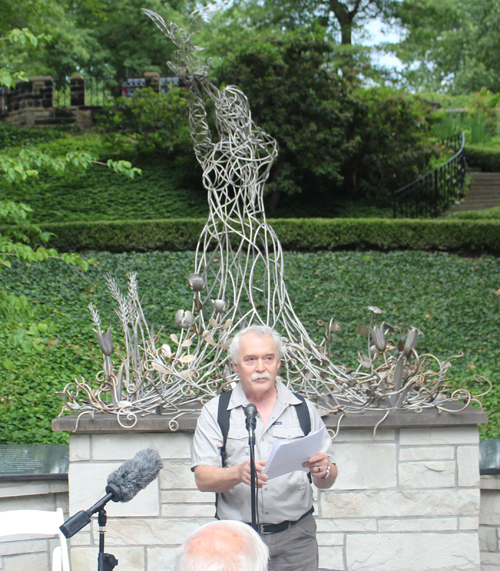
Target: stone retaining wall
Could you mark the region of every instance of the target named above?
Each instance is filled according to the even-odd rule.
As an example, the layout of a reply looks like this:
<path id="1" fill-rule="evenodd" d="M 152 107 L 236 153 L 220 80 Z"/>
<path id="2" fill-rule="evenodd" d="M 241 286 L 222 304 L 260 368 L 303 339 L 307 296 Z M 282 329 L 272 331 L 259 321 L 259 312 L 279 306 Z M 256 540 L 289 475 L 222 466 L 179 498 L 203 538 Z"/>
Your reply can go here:
<path id="1" fill-rule="evenodd" d="M 485 414 L 473 409 L 459 414 L 415 413 L 391 413 L 374 437 L 372 428 L 382 416 L 376 413 L 353 415 L 344 421 L 334 444 L 340 473 L 337 482 L 331 490 L 314 492 L 321 568 L 346 571 L 479 571 L 481 566 L 478 531 L 480 507 L 479 464 L 477 424 L 485 421 Z M 190 468 L 189 450 L 195 418 L 183 418 L 178 432 L 168 434 L 168 417 L 154 416 L 140 419 L 134 429 L 122 430 L 112 417 L 104 418 L 82 417 L 70 440 L 69 507 L 71 514 L 88 508 L 104 494 L 107 475 L 140 450 L 149 447 L 157 449 L 166 464 L 159 478 L 128 504 L 108 504 L 108 523 L 106 537 L 106 551 L 114 554 L 122 566 L 130 571 L 164 571 L 170 569 L 177 547 L 190 532 L 214 517 L 214 494 L 197 492 Z M 94 521 L 71 540 L 72 571 L 86 571 L 94 568 L 97 554 L 97 526 Z M 67 430 L 75 427 L 75 417 L 65 417 L 54 421 L 54 429 Z M 327 426 L 336 427 L 337 418 L 326 417 Z M 486 534 L 492 546 L 491 530 Z"/>
<path id="2" fill-rule="evenodd" d="M 479 535 L 480 543 L 481 571 L 498 571 L 500 568 L 500 474 L 496 475 L 482 475 L 480 483 L 481 491 Z"/>

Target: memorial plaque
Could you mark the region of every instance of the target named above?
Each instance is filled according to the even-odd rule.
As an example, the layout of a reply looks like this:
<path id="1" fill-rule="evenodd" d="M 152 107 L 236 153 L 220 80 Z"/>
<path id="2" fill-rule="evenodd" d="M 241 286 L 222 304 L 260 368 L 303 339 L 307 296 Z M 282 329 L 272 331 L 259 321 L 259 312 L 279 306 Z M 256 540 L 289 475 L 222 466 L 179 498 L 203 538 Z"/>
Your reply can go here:
<path id="1" fill-rule="evenodd" d="M 500 474 L 500 439 L 480 440 L 479 452 L 480 450 L 480 473 L 485 475 L 490 474 Z"/>
<path id="2" fill-rule="evenodd" d="M 67 474 L 69 465 L 69 445 L 45 445 L 37 444 L 35 445 L 0 445 L 0 475 L 22 475 Z"/>

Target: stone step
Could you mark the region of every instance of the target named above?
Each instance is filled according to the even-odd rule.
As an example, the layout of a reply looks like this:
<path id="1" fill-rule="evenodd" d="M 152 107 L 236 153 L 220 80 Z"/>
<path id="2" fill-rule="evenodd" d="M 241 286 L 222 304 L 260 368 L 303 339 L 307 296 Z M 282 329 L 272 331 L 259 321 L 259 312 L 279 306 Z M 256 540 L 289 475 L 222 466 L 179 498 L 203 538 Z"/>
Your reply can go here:
<path id="1" fill-rule="evenodd" d="M 469 212 L 487 209 L 492 208 L 498 206 L 498 204 L 493 205 L 483 204 L 473 205 L 469 204 L 467 205 L 454 205 L 448 212 L 448 213 L 461 212 Z"/>
<path id="2" fill-rule="evenodd" d="M 499 206 L 500 206 L 500 173 L 469 172 L 470 178 L 470 185 L 468 193 L 460 203 L 453 206 L 447 213 L 456 212 L 476 211 Z"/>
<path id="3" fill-rule="evenodd" d="M 472 194 L 468 194 L 465 199 L 472 200 L 481 200 L 496 201 L 500 200 L 500 194 L 498 193 L 493 194 L 489 193 L 477 193 Z"/>

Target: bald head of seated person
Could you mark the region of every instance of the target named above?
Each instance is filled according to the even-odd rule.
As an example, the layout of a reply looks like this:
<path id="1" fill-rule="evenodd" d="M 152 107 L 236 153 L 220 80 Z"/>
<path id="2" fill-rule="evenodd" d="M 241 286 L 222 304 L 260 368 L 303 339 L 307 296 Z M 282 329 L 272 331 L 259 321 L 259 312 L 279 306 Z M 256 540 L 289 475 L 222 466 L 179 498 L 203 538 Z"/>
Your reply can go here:
<path id="1" fill-rule="evenodd" d="M 191 534 L 179 549 L 174 566 L 174 571 L 267 571 L 268 567 L 269 552 L 267 547 L 256 532 L 249 526 L 241 522 L 229 520 L 211 522 L 204 525 Z"/>

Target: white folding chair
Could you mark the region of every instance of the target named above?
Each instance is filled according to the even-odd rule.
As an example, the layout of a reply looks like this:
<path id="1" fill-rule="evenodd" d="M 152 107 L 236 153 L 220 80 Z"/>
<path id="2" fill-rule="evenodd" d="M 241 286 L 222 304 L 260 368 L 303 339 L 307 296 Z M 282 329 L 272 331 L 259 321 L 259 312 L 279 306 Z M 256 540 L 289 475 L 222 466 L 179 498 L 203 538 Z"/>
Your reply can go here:
<path id="1" fill-rule="evenodd" d="M 56 511 L 26 510 L 16 510 L 4 512 L 0 512 L 0 538 L 17 535 L 28 536 L 55 536 L 59 537 L 60 545 L 55 548 L 52 555 L 52 571 L 70 571 L 69 559 L 66 538 L 58 528 L 64 521 L 63 510 L 59 507 Z"/>

